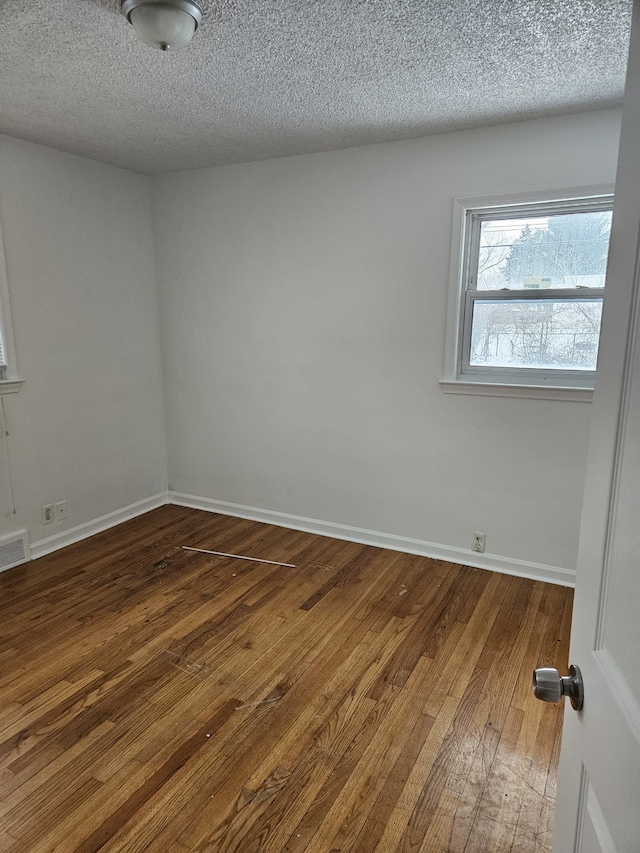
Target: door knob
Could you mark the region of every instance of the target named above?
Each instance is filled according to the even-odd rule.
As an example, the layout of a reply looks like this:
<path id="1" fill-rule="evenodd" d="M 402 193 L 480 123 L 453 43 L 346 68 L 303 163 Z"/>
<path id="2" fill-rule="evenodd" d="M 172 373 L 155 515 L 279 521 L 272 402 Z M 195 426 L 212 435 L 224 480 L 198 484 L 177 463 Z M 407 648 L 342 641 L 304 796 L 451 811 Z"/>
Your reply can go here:
<path id="1" fill-rule="evenodd" d="M 533 672 L 533 690 L 536 698 L 547 702 L 558 703 L 564 695 L 569 697 L 573 708 L 579 711 L 583 708 L 584 695 L 583 682 L 580 670 L 576 665 L 569 668 L 569 676 L 561 676 L 557 668 L 545 667 L 536 668 Z"/>

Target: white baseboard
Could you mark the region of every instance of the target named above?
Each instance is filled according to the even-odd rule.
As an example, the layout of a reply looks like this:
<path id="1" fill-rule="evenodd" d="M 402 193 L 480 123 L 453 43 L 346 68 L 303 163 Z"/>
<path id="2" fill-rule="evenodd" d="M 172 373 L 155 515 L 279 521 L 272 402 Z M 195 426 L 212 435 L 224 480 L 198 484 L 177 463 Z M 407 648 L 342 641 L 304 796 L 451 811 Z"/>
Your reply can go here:
<path id="1" fill-rule="evenodd" d="M 168 496 L 169 503 L 247 519 L 330 537 L 462 564 L 506 574 L 572 587 L 575 583 L 575 570 L 522 561 L 491 554 L 478 554 L 472 551 L 415 539 L 308 518 L 169 491 Z"/>
<path id="2" fill-rule="evenodd" d="M 168 503 L 247 519 L 325 536 L 466 565 L 497 572 L 572 587 L 575 583 L 575 571 L 563 568 L 528 562 L 492 554 L 478 554 L 472 551 L 406 537 L 304 517 L 174 492 L 164 492 L 83 524 L 31 544 L 30 553 L 31 559 L 35 559 L 82 540 Z"/>
<path id="3" fill-rule="evenodd" d="M 168 503 L 167 493 L 163 492 L 70 529 L 30 544 L 31 559 L 40 557 L 72 544 L 117 525 L 129 519 L 143 514 Z"/>

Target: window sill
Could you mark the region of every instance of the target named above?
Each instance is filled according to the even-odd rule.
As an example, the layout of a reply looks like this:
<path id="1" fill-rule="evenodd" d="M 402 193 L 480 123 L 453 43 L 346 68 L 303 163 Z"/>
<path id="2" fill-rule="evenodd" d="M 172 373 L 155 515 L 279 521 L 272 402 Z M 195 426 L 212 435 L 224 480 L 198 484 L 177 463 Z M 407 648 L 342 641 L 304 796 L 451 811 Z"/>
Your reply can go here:
<path id="1" fill-rule="evenodd" d="M 16 379 L 12 380 L 4 380 L 0 381 L 0 395 L 11 393 L 16 393 L 20 391 L 21 387 L 25 380 L 21 379 Z"/>
<path id="2" fill-rule="evenodd" d="M 439 384 L 444 393 L 454 394 L 523 398 L 555 400 L 591 403 L 593 398 L 593 389 L 567 386 L 554 386 L 496 383 L 459 380 L 440 380 Z"/>

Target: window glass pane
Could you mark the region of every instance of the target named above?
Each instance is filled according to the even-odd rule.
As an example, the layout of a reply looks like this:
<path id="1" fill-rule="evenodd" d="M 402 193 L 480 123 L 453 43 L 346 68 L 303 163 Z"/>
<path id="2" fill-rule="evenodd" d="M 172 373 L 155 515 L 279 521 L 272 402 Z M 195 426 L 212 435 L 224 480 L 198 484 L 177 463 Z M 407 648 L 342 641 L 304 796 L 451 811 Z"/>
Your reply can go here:
<path id="1" fill-rule="evenodd" d="M 481 221 L 477 281 L 477 290 L 604 287 L 612 214 L 610 210 L 519 217 L 512 219 L 485 219 Z"/>
<path id="2" fill-rule="evenodd" d="M 596 367 L 602 308 L 602 300 L 527 300 L 474 301 L 473 309 L 470 360 L 470 366 L 586 370 L 593 371 Z"/>
<path id="3" fill-rule="evenodd" d="M 0 317 L 0 381 L 1 381 L 6 379 L 7 369 L 5 350 L 3 342 L 2 321 L 1 314 Z"/>

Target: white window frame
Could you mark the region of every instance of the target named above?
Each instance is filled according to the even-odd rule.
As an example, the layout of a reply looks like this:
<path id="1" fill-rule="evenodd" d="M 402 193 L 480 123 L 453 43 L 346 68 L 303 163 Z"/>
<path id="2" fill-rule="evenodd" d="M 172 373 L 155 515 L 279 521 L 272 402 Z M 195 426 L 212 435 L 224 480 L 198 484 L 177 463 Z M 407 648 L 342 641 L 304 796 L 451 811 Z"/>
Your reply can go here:
<path id="1" fill-rule="evenodd" d="M 0 395 L 18 392 L 24 380 L 19 378 L 17 364 L 12 322 L 7 271 L 5 259 L 4 244 L 0 225 L 0 335 L 6 363 L 6 376 L 0 380 Z"/>
<path id="2" fill-rule="evenodd" d="M 478 246 L 481 217 L 504 214 L 506 209 L 515 216 L 533 213 L 609 209 L 613 203 L 613 184 L 587 186 L 508 194 L 454 199 L 453 214 L 450 281 L 447 320 L 444 374 L 440 382 L 442 390 L 447 393 L 538 398 L 591 402 L 595 372 L 550 370 L 528 368 L 470 367 L 468 355 L 471 336 L 471 311 L 475 300 L 505 299 L 505 292 L 476 291 L 469 286 L 477 264 Z M 576 290 L 550 289 L 517 291 L 517 299 L 546 299 L 567 297 L 576 298 Z M 581 299 L 603 299 L 603 288 L 579 290 Z"/>

